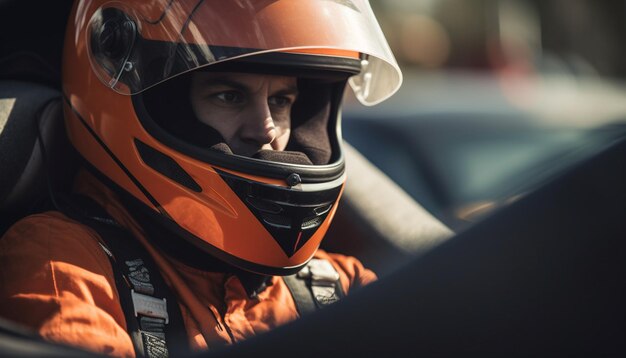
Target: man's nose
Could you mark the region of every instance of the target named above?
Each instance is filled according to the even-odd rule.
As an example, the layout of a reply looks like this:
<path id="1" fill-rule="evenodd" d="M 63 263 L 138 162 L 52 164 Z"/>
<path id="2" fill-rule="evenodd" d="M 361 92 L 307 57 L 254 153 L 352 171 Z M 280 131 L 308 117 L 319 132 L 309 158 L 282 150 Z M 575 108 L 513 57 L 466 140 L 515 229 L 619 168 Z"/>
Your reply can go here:
<path id="1" fill-rule="evenodd" d="M 240 131 L 240 137 L 243 142 L 261 147 L 265 145 L 270 144 L 275 140 L 277 133 L 271 111 L 267 102 L 259 103 L 252 107 L 250 112 L 246 119 L 243 122 Z"/>

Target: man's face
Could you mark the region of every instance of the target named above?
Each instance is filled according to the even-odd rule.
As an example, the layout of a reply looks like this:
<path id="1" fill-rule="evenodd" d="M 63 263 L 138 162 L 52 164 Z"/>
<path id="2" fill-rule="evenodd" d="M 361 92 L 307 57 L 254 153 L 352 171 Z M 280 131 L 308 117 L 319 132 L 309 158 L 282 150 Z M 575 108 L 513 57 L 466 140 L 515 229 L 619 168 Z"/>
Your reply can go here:
<path id="1" fill-rule="evenodd" d="M 291 126 L 291 108 L 297 97 L 297 82 L 295 77 L 278 76 L 242 73 L 223 73 L 197 72 L 193 74 L 190 93 L 192 107 L 198 119 L 218 131 L 235 154 L 246 156 L 251 156 L 261 149 L 284 150 L 289 139 Z"/>

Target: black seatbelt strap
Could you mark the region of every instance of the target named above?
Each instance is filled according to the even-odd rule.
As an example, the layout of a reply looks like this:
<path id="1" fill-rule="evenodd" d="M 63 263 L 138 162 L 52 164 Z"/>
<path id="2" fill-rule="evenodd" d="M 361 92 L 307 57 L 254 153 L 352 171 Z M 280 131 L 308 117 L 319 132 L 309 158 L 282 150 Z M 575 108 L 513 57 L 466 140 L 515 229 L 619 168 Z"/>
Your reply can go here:
<path id="1" fill-rule="evenodd" d="M 311 259 L 303 269 L 296 274 L 283 277 L 284 281 L 291 293 L 300 316 L 306 315 L 335 302 L 345 296 L 339 279 L 339 275 L 330 262 L 322 259 Z"/>
<path id="2" fill-rule="evenodd" d="M 145 248 L 134 238 L 130 232 L 117 224 L 99 205 L 89 198 L 82 196 L 62 197 L 64 213 L 96 231 L 102 240 L 101 246 L 111 261 L 121 305 L 125 315 L 128 332 L 133 342 L 137 357 L 162 358 L 189 352 L 185 328 L 177 301 L 161 276 L 158 268 Z"/>

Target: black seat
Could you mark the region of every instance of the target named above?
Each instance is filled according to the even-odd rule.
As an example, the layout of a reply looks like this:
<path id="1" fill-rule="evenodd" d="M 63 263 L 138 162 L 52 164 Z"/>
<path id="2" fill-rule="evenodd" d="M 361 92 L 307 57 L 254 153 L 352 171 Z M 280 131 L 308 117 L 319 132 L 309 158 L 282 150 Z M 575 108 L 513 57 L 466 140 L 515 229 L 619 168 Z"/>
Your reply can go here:
<path id="1" fill-rule="evenodd" d="M 66 190 L 70 186 L 75 172 L 76 160 L 65 133 L 63 122 L 61 95 L 58 90 L 41 84 L 11 80 L 1 80 L 0 86 L 0 234 L 4 233 L 13 222 L 21 217 L 41 210 L 48 196 L 48 181 L 56 190 Z M 47 165 L 55 170 L 47 170 L 42 153 L 39 132 L 45 146 L 45 154 Z"/>

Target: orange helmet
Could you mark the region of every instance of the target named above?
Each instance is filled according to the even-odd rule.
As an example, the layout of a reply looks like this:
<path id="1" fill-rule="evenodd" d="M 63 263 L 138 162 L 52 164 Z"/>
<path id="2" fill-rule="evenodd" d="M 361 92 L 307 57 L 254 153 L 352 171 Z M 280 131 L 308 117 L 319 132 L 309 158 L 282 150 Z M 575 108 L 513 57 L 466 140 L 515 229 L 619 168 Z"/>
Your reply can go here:
<path id="1" fill-rule="evenodd" d="M 67 31 L 64 53 L 63 86 L 67 129 L 71 141 L 81 155 L 99 172 L 132 197 L 175 233 L 171 240 L 185 239 L 197 248 L 241 269 L 264 274 L 285 275 L 299 270 L 315 253 L 335 213 L 345 180 L 340 128 L 340 107 L 344 86 L 349 83 L 362 104 L 372 105 L 382 101 L 394 93 L 401 84 L 401 73 L 366 0 L 267 1 L 139 0 L 131 1 L 85 0 L 75 2 Z M 252 157 L 233 154 L 218 133 L 207 126 L 199 124 L 186 104 L 185 84 L 191 71 L 219 71 L 282 74 L 298 77 L 299 96 L 291 111 L 291 134 L 285 152 L 262 151 Z"/>

